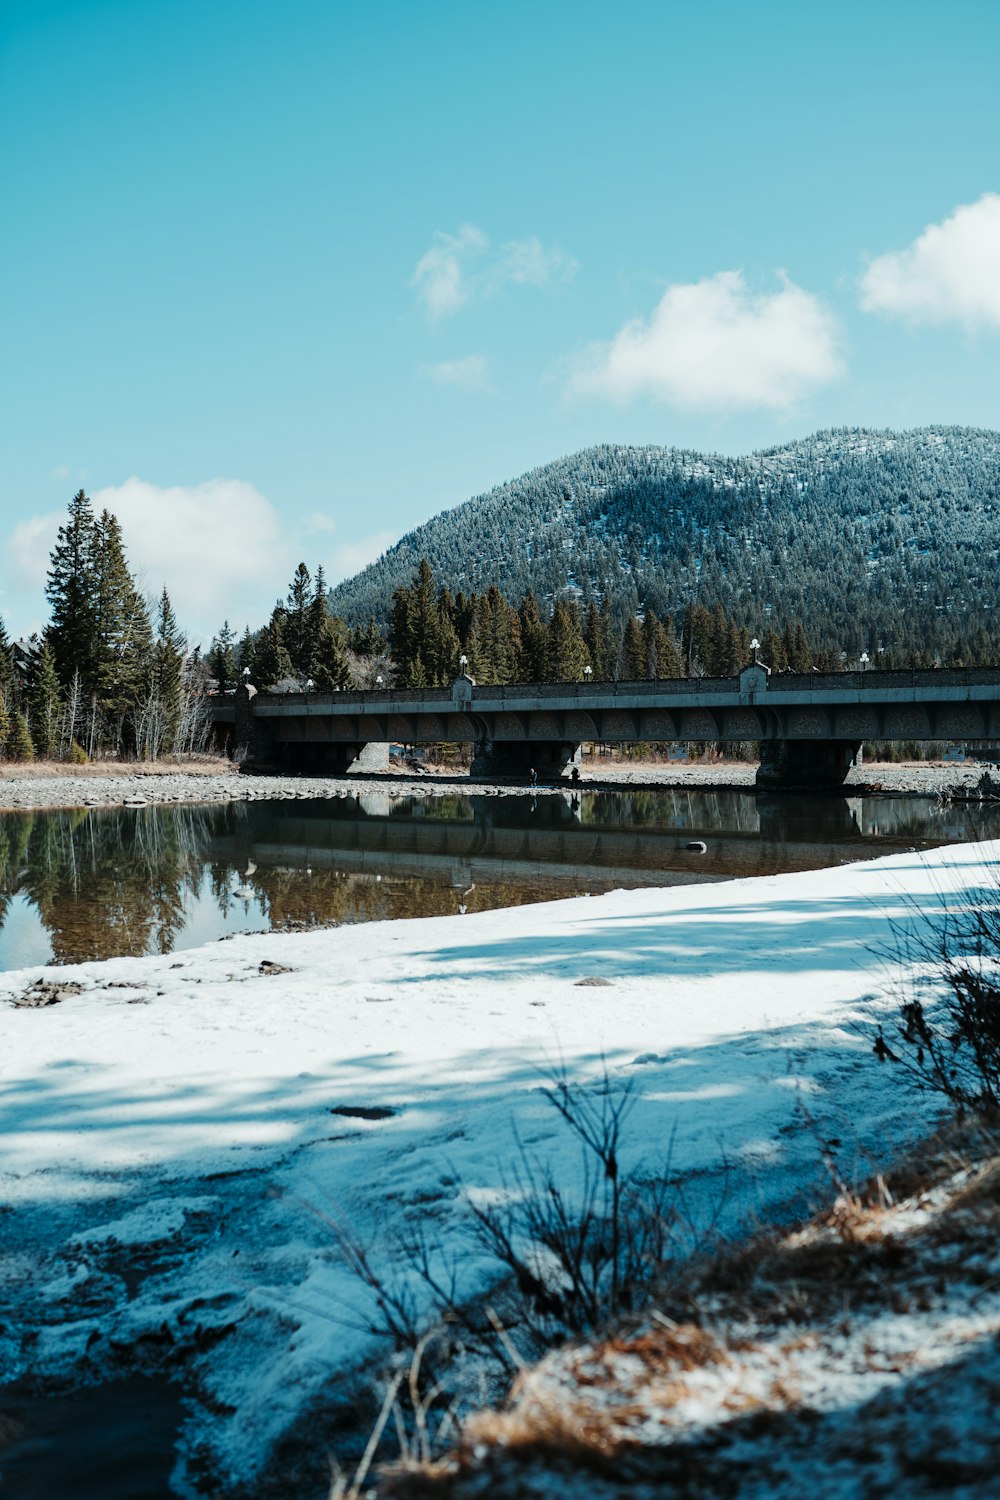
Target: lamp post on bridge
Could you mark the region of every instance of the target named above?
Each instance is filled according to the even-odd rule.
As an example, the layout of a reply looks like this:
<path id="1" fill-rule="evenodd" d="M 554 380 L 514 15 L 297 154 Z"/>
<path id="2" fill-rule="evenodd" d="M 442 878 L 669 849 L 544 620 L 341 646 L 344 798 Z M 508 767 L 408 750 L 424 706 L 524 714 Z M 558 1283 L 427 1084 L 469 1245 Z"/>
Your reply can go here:
<path id="1" fill-rule="evenodd" d="M 859 659 L 862 673 L 866 672 L 870 659 L 868 654 L 866 651 L 862 651 Z"/>
<path id="2" fill-rule="evenodd" d="M 468 656 L 464 653 L 459 656 L 459 664 L 462 675 L 466 675 L 468 664 Z"/>
<path id="3" fill-rule="evenodd" d="M 760 641 L 754 636 L 750 642 L 750 647 L 752 655 L 752 664 L 757 665 L 759 661 L 759 657 Z"/>
<path id="4" fill-rule="evenodd" d="M 583 673 L 585 682 L 589 687 L 592 677 L 592 668 L 589 663 L 583 667 Z"/>

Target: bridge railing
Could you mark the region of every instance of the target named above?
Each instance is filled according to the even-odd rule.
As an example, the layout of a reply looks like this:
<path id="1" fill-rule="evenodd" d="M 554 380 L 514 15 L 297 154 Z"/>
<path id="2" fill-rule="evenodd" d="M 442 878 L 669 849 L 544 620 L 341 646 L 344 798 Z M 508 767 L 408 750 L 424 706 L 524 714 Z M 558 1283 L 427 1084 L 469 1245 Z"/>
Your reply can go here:
<path id="1" fill-rule="evenodd" d="M 739 693 L 739 676 L 709 677 L 496 684 L 477 684 L 472 700 L 480 703 L 573 698 L 618 697 L 633 701 L 660 695 L 678 696 Z M 767 692 L 874 692 L 907 688 L 931 688 L 1000 685 L 1000 668 L 961 668 L 957 669 L 917 669 L 852 671 L 848 672 L 770 673 Z M 294 706 L 327 702 L 341 709 L 378 709 L 424 705 L 453 706 L 452 688 L 385 688 L 367 690 L 345 690 L 333 693 L 261 693 L 261 698 Z"/>

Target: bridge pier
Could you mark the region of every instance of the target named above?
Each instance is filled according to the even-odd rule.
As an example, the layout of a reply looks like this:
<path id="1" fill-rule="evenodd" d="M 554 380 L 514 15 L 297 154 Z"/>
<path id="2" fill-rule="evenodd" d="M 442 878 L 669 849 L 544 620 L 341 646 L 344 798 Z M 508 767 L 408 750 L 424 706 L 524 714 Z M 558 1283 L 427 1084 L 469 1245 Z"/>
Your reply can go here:
<path id="1" fill-rule="evenodd" d="M 841 787 L 861 747 L 860 742 L 847 740 L 765 740 L 760 742 L 760 762 L 756 777 L 756 786 L 762 790 L 807 791 L 835 790 Z"/>
<path id="2" fill-rule="evenodd" d="M 573 767 L 580 765 L 582 748 L 578 743 L 552 741 L 493 741 L 486 739 L 477 743 L 469 774 L 475 778 L 514 778 L 528 782 L 533 768 L 539 780 L 548 781 L 569 777 Z"/>

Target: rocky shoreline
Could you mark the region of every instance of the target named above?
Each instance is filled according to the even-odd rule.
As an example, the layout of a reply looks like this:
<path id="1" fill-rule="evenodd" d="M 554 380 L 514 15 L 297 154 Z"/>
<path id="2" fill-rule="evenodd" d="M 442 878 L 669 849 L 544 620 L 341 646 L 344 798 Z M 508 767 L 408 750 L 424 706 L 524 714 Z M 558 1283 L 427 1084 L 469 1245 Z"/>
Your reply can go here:
<path id="1" fill-rule="evenodd" d="M 374 788 L 398 798 L 464 795 L 520 796 L 529 790 L 523 783 L 471 780 L 464 775 L 396 771 L 339 777 L 242 774 L 232 769 L 217 772 L 170 770 L 80 775 L 67 768 L 66 773 L 41 777 L 26 775 L 0 777 L 0 811 L 29 811 L 65 808 L 87 808 L 349 797 Z M 846 796 L 875 794 L 975 801 L 1000 799 L 1000 777 L 978 764 L 870 764 L 852 770 L 843 789 Z M 748 762 L 686 765 L 598 767 L 584 773 L 578 789 L 592 791 L 696 789 L 753 790 L 756 767 Z M 536 786 L 534 796 L 561 795 L 576 788 L 564 781 Z"/>

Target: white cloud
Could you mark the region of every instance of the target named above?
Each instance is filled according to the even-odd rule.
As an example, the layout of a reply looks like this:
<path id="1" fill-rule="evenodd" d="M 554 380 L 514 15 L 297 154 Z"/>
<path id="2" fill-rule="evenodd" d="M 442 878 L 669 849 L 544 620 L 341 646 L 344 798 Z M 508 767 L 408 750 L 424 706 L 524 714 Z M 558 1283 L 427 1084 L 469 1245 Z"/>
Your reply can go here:
<path id="1" fill-rule="evenodd" d="M 273 505 L 250 484 L 236 480 L 216 479 L 194 486 L 161 487 L 133 477 L 123 484 L 97 491 L 91 497 L 95 515 L 107 508 L 119 518 L 130 566 L 144 590 L 157 595 L 166 584 L 181 624 L 196 639 L 211 635 L 226 616 L 234 623 L 260 625 L 285 587 L 298 560 L 294 539 Z M 7 551 L 9 579 L 17 592 L 43 588 L 57 529 L 65 522 L 65 511 L 30 518 L 16 527 L 9 539 Z"/>
<path id="2" fill-rule="evenodd" d="M 418 292 L 432 317 L 441 317 L 455 312 L 469 298 L 468 261 L 484 253 L 488 247 L 487 237 L 473 225 L 464 225 L 456 236 L 437 231 L 432 245 L 417 264 L 410 283 Z"/>
<path id="3" fill-rule="evenodd" d="M 361 539 L 354 543 L 344 543 L 336 548 L 331 563 L 329 581 L 333 585 L 345 578 L 349 578 L 382 555 L 391 545 L 399 539 L 397 533 L 389 530 L 381 530 Z"/>
<path id="4" fill-rule="evenodd" d="M 579 263 L 556 247 L 546 249 L 535 235 L 525 240 L 512 240 L 502 246 L 497 271 L 498 278 L 516 283 L 543 287 L 558 281 L 569 282 L 579 268 Z"/>
<path id="5" fill-rule="evenodd" d="M 418 263 L 410 281 L 434 319 L 454 313 L 477 293 L 494 293 L 504 284 L 545 287 L 557 282 L 569 282 L 578 270 L 578 263 L 557 247 L 546 248 L 537 237 L 507 241 L 489 261 L 482 260 L 491 247 L 487 236 L 474 225 L 464 225 L 455 236 L 439 231 L 435 232 L 432 245 Z"/>
<path id="6" fill-rule="evenodd" d="M 644 396 L 686 407 L 752 407 L 785 408 L 812 389 L 839 377 L 843 372 L 834 319 L 819 300 L 784 277 L 780 291 L 769 294 L 752 294 L 739 271 L 726 271 L 696 283 L 669 286 L 650 318 L 629 321 L 610 342 L 592 345 L 571 364 L 570 390 L 624 402 Z"/>
<path id="7" fill-rule="evenodd" d="M 493 388 L 490 378 L 487 360 L 482 355 L 473 354 L 462 358 L 423 366 L 424 373 L 432 380 L 440 384 L 450 385 L 466 391 L 491 392 Z"/>
<path id="8" fill-rule="evenodd" d="M 1000 329 L 1000 194 L 986 193 L 976 203 L 960 206 L 942 223 L 929 225 L 907 248 L 875 258 L 861 279 L 862 308 L 918 322 L 940 323 L 958 321 L 970 328 L 986 326 Z"/>

